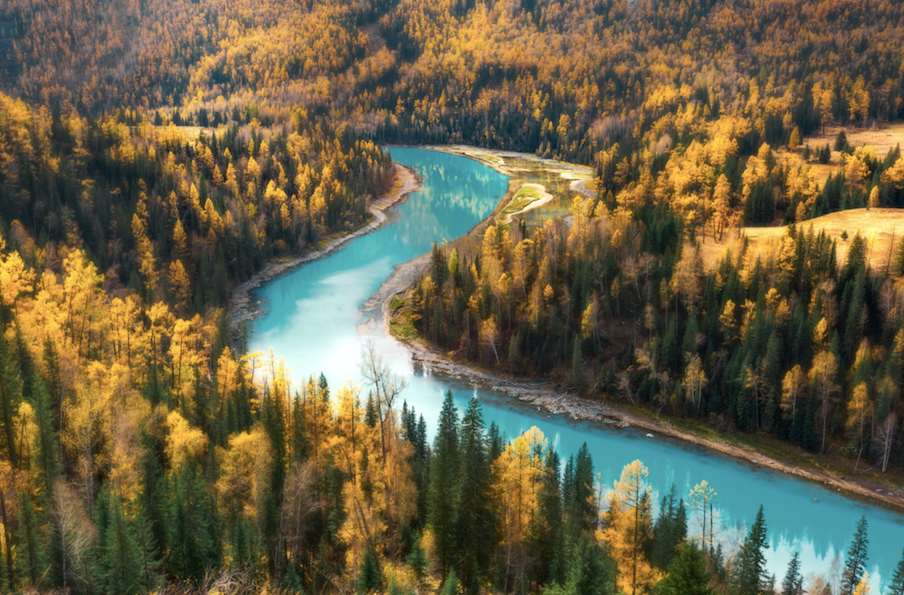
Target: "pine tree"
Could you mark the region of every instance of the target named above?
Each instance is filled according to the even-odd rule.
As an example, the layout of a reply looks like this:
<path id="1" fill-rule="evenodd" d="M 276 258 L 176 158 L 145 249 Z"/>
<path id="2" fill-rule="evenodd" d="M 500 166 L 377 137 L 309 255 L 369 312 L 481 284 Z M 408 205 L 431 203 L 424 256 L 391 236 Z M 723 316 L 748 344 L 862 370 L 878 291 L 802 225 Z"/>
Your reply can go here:
<path id="1" fill-rule="evenodd" d="M 363 556 L 359 569 L 357 591 L 359 595 L 366 595 L 378 591 L 381 585 L 381 578 L 375 554 L 372 547 L 367 547 Z"/>
<path id="2" fill-rule="evenodd" d="M 657 567 L 664 570 L 669 566 L 677 553 L 677 548 L 680 543 L 685 540 L 687 533 L 687 518 L 686 508 L 682 499 L 677 499 L 677 487 L 673 484 L 669 492 L 663 500 L 660 506 L 660 511 L 653 529 L 654 537 L 649 557 L 651 562 Z"/>
<path id="3" fill-rule="evenodd" d="M 424 549 L 418 537 L 413 544 L 410 552 L 405 561 L 407 565 L 411 567 L 414 572 L 417 579 L 420 580 L 424 577 L 428 563 Z"/>
<path id="4" fill-rule="evenodd" d="M 902 556 L 886 589 L 886 595 L 904 595 L 904 551 L 902 551 Z"/>
<path id="5" fill-rule="evenodd" d="M 38 431 L 34 446 L 36 451 L 36 460 L 31 463 L 37 466 L 41 483 L 41 493 L 47 498 L 59 472 L 58 454 L 59 450 L 59 436 L 54 424 L 51 400 L 45 383 L 36 372 L 32 372 L 32 376 L 28 382 L 31 386 L 31 403 L 33 408 Z"/>
<path id="6" fill-rule="evenodd" d="M 561 488 L 559 473 L 559 458 L 555 450 L 550 449 L 547 453 L 541 487 L 538 496 L 537 514 L 532 521 L 529 540 L 531 551 L 531 556 L 534 561 L 534 578 L 536 583 L 540 585 L 550 584 L 564 578 L 564 562 L 563 557 L 564 523 Z"/>
<path id="7" fill-rule="evenodd" d="M 461 468 L 458 500 L 459 512 L 456 519 L 456 534 L 459 554 L 457 566 L 461 571 L 461 582 L 465 593 L 478 594 L 488 562 L 492 560 L 492 551 L 496 540 L 492 537 L 497 523 L 494 517 L 492 485 L 492 473 L 487 455 L 482 415 L 479 401 L 472 397 L 461 425 Z"/>
<path id="8" fill-rule="evenodd" d="M 863 577 L 863 574 L 865 570 L 868 553 L 867 522 L 866 517 L 862 516 L 858 522 L 854 537 L 848 552 L 844 570 L 842 576 L 841 595 L 853 595 L 855 590 Z"/>
<path id="9" fill-rule="evenodd" d="M 138 579 L 144 591 L 149 593 L 153 591 L 159 583 L 158 571 L 160 564 L 160 560 L 158 556 L 159 549 L 156 543 L 151 522 L 145 510 L 142 506 L 138 511 L 133 522 L 134 532 L 138 556 L 137 561 Z"/>
<path id="10" fill-rule="evenodd" d="M 707 561 L 704 551 L 694 542 L 687 542 L 678 549 L 678 555 L 669 566 L 667 576 L 657 586 L 655 590 L 656 595 L 711 595 L 715 592 L 708 585 L 713 576 L 707 569 Z"/>
<path id="11" fill-rule="evenodd" d="M 803 576 L 801 575 L 800 552 L 796 550 L 793 556 L 789 563 L 785 577 L 782 583 L 782 595 L 803 595 Z"/>
<path id="12" fill-rule="evenodd" d="M 168 493 L 169 498 L 168 533 L 169 557 L 166 565 L 173 576 L 186 579 L 201 579 L 208 569 L 217 565 L 220 557 L 220 544 L 218 531 L 219 521 L 213 496 L 205 487 L 201 479 L 201 472 L 199 465 L 186 465 L 178 472 L 174 473 L 171 487 Z"/>
<path id="13" fill-rule="evenodd" d="M 16 574 L 33 587 L 38 589 L 48 569 L 46 558 L 46 549 L 40 532 L 41 520 L 35 508 L 34 498 L 24 490 L 19 494 L 20 509 L 17 544 L 15 545 L 16 557 Z"/>
<path id="14" fill-rule="evenodd" d="M 594 489 L 593 463 L 588 446 L 584 443 L 576 456 L 573 467 L 573 474 L 568 490 L 566 526 L 566 548 L 574 543 L 580 533 L 591 530 L 596 526 L 597 516 Z"/>
<path id="15" fill-rule="evenodd" d="M 137 593 L 142 589 L 140 570 L 141 557 L 136 539 L 131 527 L 122 510 L 122 500 L 106 491 L 99 497 L 97 506 L 100 553 L 98 564 L 98 582 L 103 592 L 111 595 Z"/>
<path id="16" fill-rule="evenodd" d="M 455 571 L 453 567 L 449 572 L 447 579 L 443 583 L 438 595 L 459 595 L 461 592 L 460 584 Z"/>
<path id="17" fill-rule="evenodd" d="M 578 539 L 573 552 L 567 578 L 565 592 L 571 595 L 603 595 L 615 592 L 616 565 L 600 548 L 589 535 L 583 533 Z"/>
<path id="18" fill-rule="evenodd" d="M 438 431 L 435 439 L 431 464 L 431 473 L 428 498 L 428 521 L 433 529 L 440 566 L 440 576 L 446 577 L 456 556 L 455 543 L 455 529 L 458 512 L 457 502 L 459 473 L 460 469 L 458 416 L 451 390 L 446 393 L 441 412 Z"/>
<path id="19" fill-rule="evenodd" d="M 765 561 L 764 550 L 768 548 L 765 519 L 762 504 L 732 567 L 732 586 L 736 595 L 759 595 L 765 591 L 768 579 L 765 568 Z"/>
<path id="20" fill-rule="evenodd" d="M 302 463 L 309 457 L 311 449 L 311 445 L 306 426 L 303 406 L 300 398 L 297 394 L 293 400 L 292 421 L 292 455 L 295 462 Z"/>
<path id="21" fill-rule="evenodd" d="M 15 354 L 7 342 L 3 332 L 0 332 L 0 453 L 14 466 L 18 466 L 18 459 L 15 444 L 15 421 L 22 398 L 22 388 L 21 374 Z"/>

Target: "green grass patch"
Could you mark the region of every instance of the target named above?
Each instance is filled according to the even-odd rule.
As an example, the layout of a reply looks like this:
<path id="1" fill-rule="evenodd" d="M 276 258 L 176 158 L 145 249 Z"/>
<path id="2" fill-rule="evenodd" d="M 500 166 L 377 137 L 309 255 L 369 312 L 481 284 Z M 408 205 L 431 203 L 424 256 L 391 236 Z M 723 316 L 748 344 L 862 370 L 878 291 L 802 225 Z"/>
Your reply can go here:
<path id="1" fill-rule="evenodd" d="M 402 321 L 394 320 L 390 324 L 390 333 L 396 338 L 401 340 L 414 339 L 419 338 L 419 333 L 410 320 L 405 320 L 403 324 Z"/>
<path id="2" fill-rule="evenodd" d="M 495 156 L 484 154 L 480 154 L 478 153 L 473 155 L 480 159 L 496 164 L 500 164 L 503 162 L 501 158 Z"/>
<path id="3" fill-rule="evenodd" d="M 512 214 L 520 211 L 535 201 L 541 198 L 539 191 L 531 187 L 522 187 L 515 196 L 507 207 L 503 210 L 502 214 Z"/>
<path id="4" fill-rule="evenodd" d="M 406 301 L 402 297 L 398 295 L 393 295 L 390 301 L 390 308 L 392 311 L 396 311 L 400 308 L 406 305 Z"/>
<path id="5" fill-rule="evenodd" d="M 390 316 L 390 334 L 394 337 L 400 340 L 415 339 L 421 337 L 413 322 L 411 309 L 407 306 L 407 301 L 400 296 L 396 295 L 391 298 L 390 305 L 392 314 Z"/>

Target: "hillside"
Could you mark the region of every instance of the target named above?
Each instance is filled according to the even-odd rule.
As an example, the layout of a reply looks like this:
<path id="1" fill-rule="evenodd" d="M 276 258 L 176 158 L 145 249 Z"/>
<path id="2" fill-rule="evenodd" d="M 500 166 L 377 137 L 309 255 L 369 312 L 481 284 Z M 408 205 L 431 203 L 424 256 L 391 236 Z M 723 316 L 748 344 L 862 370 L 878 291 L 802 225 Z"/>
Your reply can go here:
<path id="1" fill-rule="evenodd" d="M 0 591 L 93 594 L 277 593 L 601 595 L 680 592 L 681 579 L 707 595 L 775 593 L 763 564 L 767 533 L 762 513 L 744 538 L 713 536 L 713 493 L 704 481 L 687 494 L 655 494 L 638 459 L 604 491 L 586 446 L 567 459 L 536 429 L 512 437 L 485 425 L 476 399 L 462 419 L 449 392 L 430 444 L 427 421 L 405 403 L 403 384 L 369 347 L 362 355 L 364 387 L 322 376 L 293 377 L 279 353 L 253 353 L 228 330 L 229 291 L 266 270 L 281 270 L 376 224 L 371 219 L 374 200 L 400 184 L 388 145 L 465 145 L 457 150 L 511 173 L 531 173 L 476 238 L 433 250 L 426 273 L 392 304 L 407 316 L 406 331 L 489 371 L 542 378 L 578 395 L 779 446 L 817 467 L 829 458 L 855 481 L 899 487 L 904 465 L 904 159 L 899 148 L 904 112 L 904 3 L 888 0 L 17 0 L 0 3 Z M 808 592 L 869 592 L 864 547 L 838 558 L 844 577 L 808 577 Z M 806 569 L 790 564 L 782 591 L 801 593 Z M 558 161 L 555 177 L 532 166 L 537 155 Z M 904 560 L 892 588 L 904 590 Z M 865 522 L 857 527 L 855 544 L 867 538 Z M 553 195 L 554 209 L 532 208 Z M 304 309 L 335 307 L 328 299 Z"/>

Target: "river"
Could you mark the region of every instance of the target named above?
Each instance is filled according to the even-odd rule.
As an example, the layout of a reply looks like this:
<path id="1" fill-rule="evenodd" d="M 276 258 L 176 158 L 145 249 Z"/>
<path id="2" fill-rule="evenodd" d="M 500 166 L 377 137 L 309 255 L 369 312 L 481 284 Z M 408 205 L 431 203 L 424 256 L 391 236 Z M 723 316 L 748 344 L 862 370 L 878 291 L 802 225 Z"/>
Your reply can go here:
<path id="1" fill-rule="evenodd" d="M 656 437 L 651 439 L 633 429 L 617 429 L 577 422 L 520 404 L 483 387 L 472 387 L 414 369 L 407 350 L 384 333 L 380 325 L 370 325 L 360 306 L 382 285 L 397 265 L 429 251 L 433 242 L 458 238 L 491 213 L 509 185 L 506 177 L 472 159 L 424 149 L 392 148 L 393 160 L 416 169 L 424 179 L 421 189 L 393 211 L 392 221 L 370 234 L 354 240 L 327 257 L 298 268 L 254 292 L 265 304 L 265 313 L 253 321 L 249 351 L 265 351 L 272 347 L 290 368 L 296 385 L 309 375 L 325 373 L 331 386 L 338 387 L 349 378 L 359 383 L 358 361 L 364 341 L 373 340 L 384 360 L 409 383 L 402 397 L 424 415 L 432 436 L 444 393 L 451 388 L 461 411 L 475 394 L 481 401 L 486 425 L 495 422 L 510 438 L 536 425 L 565 460 L 587 442 L 597 471 L 609 486 L 627 463 L 639 458 L 650 470 L 649 481 L 658 494 L 665 494 L 673 482 L 685 498 L 692 487 L 705 479 L 716 489 L 722 540 L 728 548 L 744 536 L 740 525 L 751 522 L 762 503 L 769 532 L 768 567 L 780 584 L 793 551 L 800 550 L 804 575 L 828 571 L 836 554 L 844 555 L 861 514 L 869 519 L 869 566 L 874 594 L 879 594 L 880 581 L 889 579 L 904 549 L 904 515 L 848 498 L 820 486 L 677 441 Z M 689 534 L 695 534 L 694 519 L 690 519 Z"/>

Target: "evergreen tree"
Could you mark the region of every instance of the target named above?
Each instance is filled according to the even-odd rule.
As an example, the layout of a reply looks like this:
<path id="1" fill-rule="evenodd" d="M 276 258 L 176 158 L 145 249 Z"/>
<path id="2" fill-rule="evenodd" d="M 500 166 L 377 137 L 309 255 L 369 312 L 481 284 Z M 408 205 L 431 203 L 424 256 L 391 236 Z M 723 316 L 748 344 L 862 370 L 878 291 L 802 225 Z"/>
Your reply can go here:
<path id="1" fill-rule="evenodd" d="M 598 544 L 588 535 L 584 533 L 577 538 L 572 554 L 565 584 L 561 586 L 553 584 L 543 591 L 544 595 L 605 595 L 617 592 L 615 583 L 617 569 L 614 561 L 601 550 Z"/>
<path id="2" fill-rule="evenodd" d="M 732 586 L 736 595 L 759 595 L 765 592 L 768 581 L 768 577 L 765 568 L 765 561 L 764 550 L 768 548 L 765 519 L 762 504 L 732 567 Z"/>
<path id="3" fill-rule="evenodd" d="M 357 590 L 359 595 L 366 595 L 378 591 L 381 585 L 381 578 L 375 554 L 372 547 L 367 547 L 361 561 L 359 569 Z"/>
<path id="4" fill-rule="evenodd" d="M 868 552 L 867 521 L 864 515 L 858 522 L 854 537 L 848 552 L 844 570 L 842 576 L 841 595 L 853 595 L 855 590 L 863 577 L 865 571 Z"/>
<path id="5" fill-rule="evenodd" d="M 886 595 L 904 595 L 904 551 L 902 551 L 902 556 L 886 589 Z"/>
<path id="6" fill-rule="evenodd" d="M 531 556 L 534 561 L 534 578 L 538 586 L 558 582 L 564 573 L 563 550 L 564 531 L 562 498 L 559 474 L 559 456 L 551 448 L 547 453 L 542 481 L 538 496 L 537 513 L 532 520 L 529 540 L 531 551 Z"/>
<path id="7" fill-rule="evenodd" d="M 568 495 L 566 525 L 566 548 L 574 543 L 580 533 L 592 530 L 596 526 L 597 514 L 594 493 L 593 462 L 587 444 L 583 443 L 575 459 L 571 481 Z"/>
<path id="8" fill-rule="evenodd" d="M 140 569 L 141 557 L 136 538 L 128 521 L 123 514 L 123 504 L 119 497 L 104 490 L 98 499 L 97 510 L 98 541 L 100 548 L 97 570 L 97 582 L 101 591 L 110 595 L 137 593 L 142 590 Z"/>
<path id="9" fill-rule="evenodd" d="M 308 435 L 302 401 L 297 393 L 293 400 L 292 421 L 292 454 L 293 461 L 300 463 L 304 462 L 309 457 L 311 448 L 310 438 Z"/>
<path id="10" fill-rule="evenodd" d="M 677 487 L 673 484 L 669 492 L 661 503 L 659 513 L 653 529 L 654 538 L 649 556 L 650 562 L 657 567 L 664 570 L 670 565 L 677 551 L 678 545 L 685 540 L 687 532 L 687 523 L 686 508 L 682 499 L 677 498 Z"/>
<path id="11" fill-rule="evenodd" d="M 406 558 L 405 563 L 412 568 L 415 573 L 416 578 L 420 580 L 424 577 L 428 562 L 423 546 L 421 545 L 420 538 L 417 538 L 413 544 L 410 552 Z"/>
<path id="12" fill-rule="evenodd" d="M 496 521 L 493 508 L 492 473 L 486 450 L 483 421 L 480 405 L 476 398 L 472 398 L 461 424 L 461 468 L 458 500 L 459 512 L 456 519 L 456 531 L 458 555 L 457 568 L 461 568 L 461 582 L 465 593 L 478 594 L 487 563 L 492 559 Z"/>
<path id="13" fill-rule="evenodd" d="M 180 471 L 173 474 L 172 485 L 169 492 L 168 538 L 169 554 L 167 565 L 171 574 L 178 578 L 198 580 L 203 577 L 207 570 L 218 565 L 220 556 L 219 523 L 215 501 L 202 482 L 200 469 L 197 464 L 186 464 Z"/>
<path id="14" fill-rule="evenodd" d="M 42 524 L 39 513 L 36 509 L 33 497 L 23 489 L 19 496 L 20 509 L 17 544 L 15 546 L 16 555 L 15 559 L 16 567 L 16 573 L 25 582 L 35 588 L 39 588 L 48 568 L 45 545 L 43 541 L 40 529 Z"/>
<path id="15" fill-rule="evenodd" d="M 21 375 L 16 357 L 6 340 L 4 333 L 0 331 L 0 453 L 14 466 L 18 466 L 18 458 L 15 445 L 15 421 L 22 398 L 22 386 Z"/>
<path id="16" fill-rule="evenodd" d="M 428 502 L 428 521 L 434 532 L 436 546 L 440 564 L 440 575 L 445 578 L 457 554 L 455 547 L 456 540 L 455 531 L 458 513 L 458 485 L 460 468 L 458 415 L 451 391 L 446 394 L 440 415 L 439 426 L 435 440 L 431 462 Z"/>
<path id="17" fill-rule="evenodd" d="M 782 583 L 782 595 L 803 595 L 803 576 L 801 575 L 800 552 L 796 550 L 793 556 L 789 563 L 785 577 Z"/>
<path id="18" fill-rule="evenodd" d="M 668 574 L 657 586 L 655 590 L 656 595 L 711 595 L 715 592 L 708 586 L 713 576 L 707 569 L 707 560 L 704 551 L 694 542 L 689 542 L 679 546 L 677 555 L 668 568 Z"/>
<path id="19" fill-rule="evenodd" d="M 461 587 L 454 568 L 451 568 L 447 578 L 443 583 L 438 595 L 459 595 L 461 592 Z"/>

